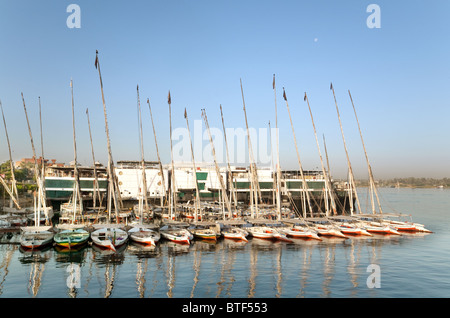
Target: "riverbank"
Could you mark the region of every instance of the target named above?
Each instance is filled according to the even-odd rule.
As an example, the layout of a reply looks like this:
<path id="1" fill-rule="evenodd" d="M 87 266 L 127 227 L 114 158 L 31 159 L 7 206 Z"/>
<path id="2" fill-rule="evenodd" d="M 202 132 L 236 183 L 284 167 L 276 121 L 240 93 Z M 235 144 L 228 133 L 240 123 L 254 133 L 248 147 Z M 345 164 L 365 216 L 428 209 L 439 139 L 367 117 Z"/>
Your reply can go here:
<path id="1" fill-rule="evenodd" d="M 450 188 L 450 178 L 435 179 L 433 178 L 417 178 L 409 177 L 407 178 L 401 178 L 387 179 L 383 180 L 383 179 L 375 181 L 377 187 L 396 188 Z M 367 180 L 356 180 L 356 187 L 366 187 L 369 185 Z"/>

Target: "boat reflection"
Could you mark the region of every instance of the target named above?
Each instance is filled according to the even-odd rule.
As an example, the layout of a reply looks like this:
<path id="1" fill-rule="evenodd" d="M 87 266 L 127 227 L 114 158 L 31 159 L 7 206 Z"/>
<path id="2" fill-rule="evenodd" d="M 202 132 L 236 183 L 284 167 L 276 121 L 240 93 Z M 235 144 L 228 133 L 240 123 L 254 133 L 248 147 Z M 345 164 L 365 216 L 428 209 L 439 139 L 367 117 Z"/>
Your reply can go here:
<path id="1" fill-rule="evenodd" d="M 45 264 L 51 259 L 53 250 L 50 245 L 42 249 L 36 250 L 23 249 L 21 245 L 20 249 L 19 249 L 22 255 L 19 259 L 20 263 L 30 265 L 30 272 L 28 280 L 27 290 L 30 295 L 34 298 L 38 295 L 40 288 L 42 284 L 42 280 L 43 274 L 45 270 Z"/>

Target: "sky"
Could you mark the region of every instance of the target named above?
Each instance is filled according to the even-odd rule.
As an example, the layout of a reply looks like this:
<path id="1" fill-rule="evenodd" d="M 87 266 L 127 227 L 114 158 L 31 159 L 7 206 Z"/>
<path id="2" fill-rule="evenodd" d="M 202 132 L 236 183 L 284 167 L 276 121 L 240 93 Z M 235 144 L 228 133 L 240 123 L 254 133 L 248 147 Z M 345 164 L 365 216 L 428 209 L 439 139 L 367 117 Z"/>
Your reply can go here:
<path id="1" fill-rule="evenodd" d="M 10 1 L 0 0 L 0 94 L 14 161 L 33 156 L 21 94 L 23 93 L 37 155 L 42 155 L 38 104 L 40 98 L 43 129 L 44 157 L 66 163 L 74 159 L 72 104 L 70 81 L 73 80 L 75 126 L 77 159 L 82 165 L 93 165 L 86 108 L 89 112 L 96 161 L 106 164 L 108 159 L 102 98 L 98 71 L 93 63 L 98 49 L 113 160 L 141 160 L 137 89 L 138 85 L 143 127 L 144 160 L 158 160 L 147 99 L 150 101 L 161 160 L 165 165 L 171 162 L 168 96 L 171 92 L 172 141 L 174 150 L 184 149 L 182 157 L 178 151 L 175 159 L 191 159 L 184 114 L 186 108 L 197 161 L 211 161 L 210 142 L 201 114 L 205 108 L 218 153 L 224 161 L 225 155 L 220 108 L 221 104 L 226 128 L 231 131 L 246 130 L 241 90 L 242 86 L 249 129 L 256 132 L 251 139 L 257 164 L 271 165 L 268 159 L 276 161 L 276 134 L 270 134 L 272 154 L 268 145 L 269 123 L 274 132 L 276 99 L 280 162 L 281 169 L 321 169 L 321 162 L 308 105 L 303 99 L 306 91 L 313 116 L 323 162 L 328 154 L 331 175 L 335 178 L 346 178 L 348 164 L 344 143 L 356 178 L 367 179 L 367 164 L 361 139 L 349 95 L 350 90 L 354 102 L 365 146 L 375 178 L 429 177 L 434 178 L 450 177 L 450 101 L 449 97 L 450 69 L 449 19 L 450 1 L 343 1 L 329 0 L 289 1 L 261 0 L 229 1 L 178 0 L 156 1 Z M 236 139 L 232 164 L 239 166 L 248 163 L 246 151 Z M 0 127 L 0 163 L 9 159 L 5 131 Z M 342 135 L 331 83 L 334 88 L 344 136 Z M 293 134 L 283 89 L 286 94 L 297 143 Z M 276 78 L 276 96 L 272 86 L 274 74 Z M 70 4 L 77 4 L 78 10 L 71 9 Z"/>

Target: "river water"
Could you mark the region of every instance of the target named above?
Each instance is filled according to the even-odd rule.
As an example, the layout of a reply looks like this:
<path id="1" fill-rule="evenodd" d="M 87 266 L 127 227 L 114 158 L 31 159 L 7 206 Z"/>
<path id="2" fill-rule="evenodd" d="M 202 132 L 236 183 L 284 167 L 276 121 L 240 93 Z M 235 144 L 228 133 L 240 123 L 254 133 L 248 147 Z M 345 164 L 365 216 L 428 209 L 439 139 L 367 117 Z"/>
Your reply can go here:
<path id="1" fill-rule="evenodd" d="M 401 235 L 324 239 L 320 241 L 297 240 L 293 243 L 280 242 L 276 243 L 251 238 L 248 243 L 239 243 L 221 239 L 215 244 L 195 240 L 189 247 L 162 241 L 153 249 L 147 249 L 130 244 L 115 253 L 103 251 L 93 246 L 88 246 L 77 252 L 66 253 L 60 252 L 53 247 L 37 252 L 23 252 L 18 244 L 0 243 L 0 298 L 134 298 L 193 298 L 229 298 L 254 299 L 299 298 L 450 298 L 450 189 L 401 189 L 381 188 L 380 193 L 385 213 L 394 211 L 413 215 L 413 221 L 424 224 L 433 234 L 407 234 Z M 365 189 L 359 189 L 362 205 L 365 210 L 364 196 Z"/>

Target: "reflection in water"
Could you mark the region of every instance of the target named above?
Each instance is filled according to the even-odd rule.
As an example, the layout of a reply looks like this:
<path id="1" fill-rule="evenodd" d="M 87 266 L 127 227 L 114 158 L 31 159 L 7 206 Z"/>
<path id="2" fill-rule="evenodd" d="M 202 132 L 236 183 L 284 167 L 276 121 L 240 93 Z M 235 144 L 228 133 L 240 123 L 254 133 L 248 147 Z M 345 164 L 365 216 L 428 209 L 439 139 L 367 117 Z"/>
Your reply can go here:
<path id="1" fill-rule="evenodd" d="M 6 247 L 6 249 L 1 251 L 1 254 L 4 255 L 0 264 L 0 274 L 3 270 L 3 274 L 1 274 L 0 283 L 0 295 L 2 295 L 3 291 L 3 286 L 7 276 L 9 272 L 9 267 L 14 253 L 17 249 L 18 245 L 1 245 Z"/>
<path id="2" fill-rule="evenodd" d="M 329 286 L 334 276 L 335 256 L 335 246 L 334 245 L 325 247 L 325 254 L 323 262 L 323 297 L 329 297 L 331 292 L 329 288 Z"/>
<path id="3" fill-rule="evenodd" d="M 201 253 L 197 250 L 199 249 L 195 249 L 193 253 L 194 253 L 193 265 L 194 275 L 193 281 L 194 281 L 191 291 L 190 296 L 192 299 L 194 296 L 194 292 L 197 285 L 199 281 L 200 270 L 201 258 Z"/>
<path id="4" fill-rule="evenodd" d="M 310 268 L 312 256 L 312 250 L 311 245 L 307 245 L 303 250 L 303 262 L 301 268 L 302 268 L 301 275 L 300 275 L 302 279 L 300 281 L 300 291 L 297 297 L 304 297 L 307 284 L 307 281 L 309 277 L 308 273 Z M 313 240 L 316 241 L 317 243 L 317 240 Z"/>
<path id="5" fill-rule="evenodd" d="M 380 290 L 369 289 L 366 285 L 366 280 L 370 273 L 366 273 L 367 265 L 386 263 L 386 255 L 396 258 L 388 249 L 407 248 L 415 236 L 420 240 L 425 236 L 404 235 L 400 237 L 376 235 L 372 237 L 353 237 L 345 240 L 328 238 L 322 241 L 299 239 L 293 239 L 293 243 L 275 242 L 252 238 L 247 243 L 222 239 L 213 244 L 207 241 L 194 241 L 188 246 L 162 240 L 156 247 L 150 248 L 130 242 L 114 252 L 102 249 L 94 245 L 68 251 L 52 247 L 39 251 L 28 251 L 20 249 L 18 244 L 0 245 L 0 297 L 42 297 L 44 291 L 46 297 L 66 297 L 71 298 L 110 297 L 184 297 L 277 297 L 375 297 L 380 294 Z M 81 274 L 81 284 L 74 286 L 66 284 L 73 273 L 67 270 L 71 266 L 77 266 Z M 17 270 L 26 273 L 26 285 L 17 280 Z M 14 262 L 20 262 L 20 266 L 14 266 Z"/>
<path id="6" fill-rule="evenodd" d="M 30 271 L 29 275 L 27 288 L 28 294 L 31 294 L 33 298 L 37 296 L 42 282 L 42 276 L 44 272 L 45 268 L 45 263 L 47 263 L 51 257 L 52 252 L 51 247 L 47 247 L 39 250 L 29 250 L 21 248 L 19 249 L 22 255 L 18 260 L 23 264 L 30 264 Z"/>
<path id="7" fill-rule="evenodd" d="M 108 249 L 103 249 L 93 244 L 91 248 L 93 252 L 93 260 L 97 265 L 98 269 L 99 268 L 105 267 L 104 278 L 105 286 L 102 294 L 104 298 L 109 298 L 112 294 L 114 287 L 117 269 L 118 271 L 119 265 L 123 264 L 125 256 L 125 252 L 127 248 L 127 245 L 123 245 L 118 248 L 115 252 Z M 101 277 L 98 274 L 97 277 Z"/>

